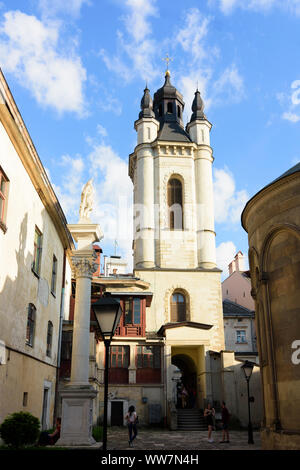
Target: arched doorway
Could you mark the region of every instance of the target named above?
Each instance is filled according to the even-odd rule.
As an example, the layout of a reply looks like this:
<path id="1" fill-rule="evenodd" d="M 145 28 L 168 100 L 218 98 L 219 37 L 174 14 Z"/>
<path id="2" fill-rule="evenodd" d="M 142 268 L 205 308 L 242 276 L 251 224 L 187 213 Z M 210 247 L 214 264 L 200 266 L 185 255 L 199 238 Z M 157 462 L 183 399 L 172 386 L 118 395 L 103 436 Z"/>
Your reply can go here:
<path id="1" fill-rule="evenodd" d="M 197 383 L 197 371 L 196 366 L 192 358 L 185 354 L 177 354 L 172 357 L 171 363 L 177 367 L 181 372 L 181 382 L 187 390 L 189 394 L 187 402 L 187 407 L 192 408 L 196 405 Z M 177 408 L 181 408 L 182 404 L 179 396 L 177 398 Z M 180 383 L 178 383 L 178 396 L 179 392 Z"/>

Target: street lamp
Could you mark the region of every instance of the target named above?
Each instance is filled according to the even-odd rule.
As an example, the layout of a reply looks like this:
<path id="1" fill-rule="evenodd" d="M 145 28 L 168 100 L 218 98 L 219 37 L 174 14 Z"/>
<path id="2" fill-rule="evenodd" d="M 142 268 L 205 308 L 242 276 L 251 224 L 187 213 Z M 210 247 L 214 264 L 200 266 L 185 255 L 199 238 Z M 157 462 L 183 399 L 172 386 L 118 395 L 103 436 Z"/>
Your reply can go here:
<path id="1" fill-rule="evenodd" d="M 120 302 L 113 298 L 110 293 L 105 293 L 103 297 L 99 299 L 94 303 L 92 303 L 92 308 L 98 323 L 105 347 L 105 364 L 104 387 L 104 410 L 103 433 L 103 443 L 102 450 L 107 451 L 107 416 L 108 394 L 108 380 L 109 358 L 109 349 L 112 338 L 119 323 L 122 312 L 120 305 Z"/>
<path id="2" fill-rule="evenodd" d="M 254 444 L 253 437 L 253 433 L 251 420 L 250 407 L 249 383 L 252 373 L 254 365 L 255 364 L 249 361 L 247 359 L 241 367 L 243 369 L 244 373 L 247 383 L 248 404 L 248 444 Z"/>

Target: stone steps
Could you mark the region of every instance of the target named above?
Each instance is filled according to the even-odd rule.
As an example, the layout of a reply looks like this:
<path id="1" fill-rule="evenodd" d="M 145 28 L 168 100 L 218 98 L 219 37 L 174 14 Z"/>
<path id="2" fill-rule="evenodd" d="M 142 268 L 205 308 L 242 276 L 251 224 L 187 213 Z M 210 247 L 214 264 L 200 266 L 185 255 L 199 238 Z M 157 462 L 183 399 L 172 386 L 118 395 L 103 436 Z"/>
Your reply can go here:
<path id="1" fill-rule="evenodd" d="M 177 426 L 178 430 L 197 431 L 203 431 L 207 430 L 207 427 L 205 419 L 201 413 L 199 409 L 177 409 Z"/>

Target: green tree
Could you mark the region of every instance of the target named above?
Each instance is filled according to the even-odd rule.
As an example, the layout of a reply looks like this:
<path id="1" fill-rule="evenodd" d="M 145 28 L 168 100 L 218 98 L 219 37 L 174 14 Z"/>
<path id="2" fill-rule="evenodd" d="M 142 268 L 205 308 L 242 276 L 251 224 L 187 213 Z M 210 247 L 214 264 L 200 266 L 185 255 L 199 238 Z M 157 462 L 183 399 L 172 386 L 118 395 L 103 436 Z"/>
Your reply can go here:
<path id="1" fill-rule="evenodd" d="M 40 424 L 39 419 L 27 412 L 16 412 L 6 417 L 6 418 L 0 426 L 0 433 L 1 437 L 5 443 L 9 446 L 16 448 L 22 447 L 26 445 L 32 444 L 36 442 L 39 436 Z"/>

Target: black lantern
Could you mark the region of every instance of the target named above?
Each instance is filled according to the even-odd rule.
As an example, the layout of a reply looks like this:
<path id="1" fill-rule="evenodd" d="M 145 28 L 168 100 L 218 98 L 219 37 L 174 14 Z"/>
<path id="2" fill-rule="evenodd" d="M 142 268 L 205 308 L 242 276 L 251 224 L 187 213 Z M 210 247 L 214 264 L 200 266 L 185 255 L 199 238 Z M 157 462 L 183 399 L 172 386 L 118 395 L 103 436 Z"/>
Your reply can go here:
<path id="1" fill-rule="evenodd" d="M 102 450 L 107 451 L 107 425 L 108 391 L 108 380 L 109 358 L 109 349 L 112 338 L 119 323 L 122 312 L 120 305 L 120 302 L 113 298 L 110 293 L 105 293 L 103 297 L 99 299 L 91 305 L 98 323 L 104 341 L 105 349 L 105 364 L 104 387 L 104 407 L 103 430 L 103 443 Z"/>
<path id="2" fill-rule="evenodd" d="M 249 382 L 251 378 L 254 365 L 256 365 L 254 363 L 247 360 L 246 360 L 242 366 L 240 367 L 243 369 L 246 381 L 247 381 L 247 386 L 248 406 L 248 444 L 254 444 L 253 437 L 253 433 L 251 419 L 250 405 L 250 401 L 254 400 L 250 400 L 249 389 Z"/>
<path id="3" fill-rule="evenodd" d="M 92 308 L 96 317 L 103 339 L 110 342 L 115 332 L 115 330 L 119 323 L 122 312 L 119 301 L 111 297 L 110 293 L 105 293 L 105 296 L 99 299 L 94 303 L 92 303 Z"/>

